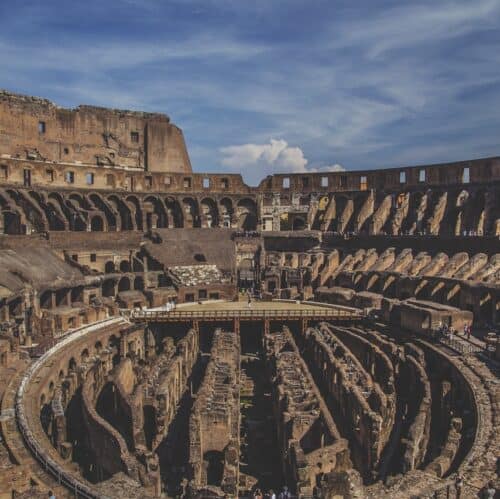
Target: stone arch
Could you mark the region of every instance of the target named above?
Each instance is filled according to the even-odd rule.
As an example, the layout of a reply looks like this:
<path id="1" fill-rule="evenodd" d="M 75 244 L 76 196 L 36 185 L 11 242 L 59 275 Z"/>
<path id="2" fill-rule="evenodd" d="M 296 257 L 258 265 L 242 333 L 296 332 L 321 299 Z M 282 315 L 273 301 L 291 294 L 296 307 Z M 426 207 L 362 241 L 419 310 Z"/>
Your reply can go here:
<path id="1" fill-rule="evenodd" d="M 76 204 L 73 200 L 66 200 L 59 192 L 52 192 L 48 194 L 47 204 L 50 203 L 54 210 L 58 212 L 65 217 L 69 230 L 78 231 L 84 231 L 87 229 L 87 225 L 86 221 L 87 213 L 81 206 L 80 204 Z"/>
<path id="2" fill-rule="evenodd" d="M 119 213 L 120 219 L 120 224 L 121 230 L 134 230 L 135 226 L 134 225 L 135 220 L 133 219 L 132 214 L 130 208 L 119 196 L 115 195 L 111 195 L 107 197 L 109 204 L 112 204 L 116 212 Z"/>
<path id="3" fill-rule="evenodd" d="M 346 208 L 350 200 L 349 196 L 339 194 L 335 196 L 336 210 L 336 216 L 332 220 L 330 226 L 330 230 L 334 232 L 343 232 L 347 224 L 346 222 L 342 223 L 341 217 L 345 217 Z M 347 222 L 349 221 L 347 218 Z"/>
<path id="4" fill-rule="evenodd" d="M 184 227 L 191 228 L 196 227 L 200 227 L 200 220 L 198 202 L 193 198 L 188 196 L 183 198 L 182 203 L 183 207 Z"/>
<path id="5" fill-rule="evenodd" d="M 78 192 L 72 192 L 67 196 L 67 200 L 70 200 L 74 202 L 78 205 L 80 209 L 87 211 L 92 210 L 93 208 L 91 204 L 89 202 L 85 197 L 84 195 Z"/>
<path id="6" fill-rule="evenodd" d="M 71 288 L 70 296 L 71 298 L 71 303 L 79 302 L 83 302 L 83 293 L 84 287 L 82 286 L 76 286 Z"/>
<path id="7" fill-rule="evenodd" d="M 127 277 L 123 277 L 119 280 L 118 285 L 118 292 L 129 291 L 131 287 L 130 279 Z"/>
<path id="8" fill-rule="evenodd" d="M 102 290 L 102 296 L 107 297 L 114 297 L 115 295 L 115 283 L 114 279 L 107 279 L 103 281 Z"/>
<path id="9" fill-rule="evenodd" d="M 130 452 L 134 450 L 133 424 L 132 415 L 130 412 L 130 406 L 123 401 L 121 394 L 116 385 L 110 381 L 104 385 L 97 398 L 96 403 L 96 409 L 97 413 L 116 429 L 123 437 Z"/>
<path id="10" fill-rule="evenodd" d="M 151 196 L 146 197 L 144 201 L 152 204 L 153 208 L 153 212 L 147 213 L 147 226 L 148 230 L 156 228 L 168 228 L 168 222 L 166 210 L 162 200 L 157 197 L 151 195 Z M 156 216 L 156 223 L 154 223 L 153 216 Z"/>
<path id="11" fill-rule="evenodd" d="M 80 357 L 80 361 L 83 363 L 87 362 L 90 356 L 88 348 L 86 348 L 81 352 Z"/>
<path id="12" fill-rule="evenodd" d="M 68 372 L 75 371 L 76 371 L 77 367 L 77 363 L 74 357 L 71 357 L 69 361 L 68 362 Z"/>
<path id="13" fill-rule="evenodd" d="M 127 260 L 122 260 L 119 266 L 120 272 L 122 272 L 126 273 L 131 271 L 131 269 L 130 262 Z"/>
<path id="14" fill-rule="evenodd" d="M 52 410 L 50 402 L 52 402 L 47 397 L 45 393 L 42 393 L 40 397 L 40 422 L 44 431 L 48 436 L 50 426 L 52 419 Z"/>
<path id="15" fill-rule="evenodd" d="M 206 197 L 202 199 L 200 204 L 201 208 L 202 226 L 207 228 L 219 226 L 219 214 L 217 204 L 214 199 Z"/>
<path id="16" fill-rule="evenodd" d="M 359 232 L 362 228 L 364 224 L 363 223 L 358 226 L 358 221 L 361 221 L 360 217 L 364 208 L 370 197 L 372 195 L 370 191 L 366 191 L 355 194 L 352 199 L 353 205 L 353 210 L 352 214 L 349 218 L 345 225 L 345 230 L 349 232 L 355 231 Z M 363 222 L 366 222 L 366 218 L 365 220 Z"/>
<path id="17" fill-rule="evenodd" d="M 229 197 L 224 197 L 219 201 L 220 209 L 222 226 L 230 229 L 234 214 L 234 209 L 233 202 Z"/>
<path id="18" fill-rule="evenodd" d="M 11 189 L 7 189 L 6 192 L 8 195 L 16 204 L 23 213 L 27 222 L 29 222 L 36 232 L 42 232 L 48 229 L 48 222 L 43 210 L 36 201 L 22 191 L 18 191 Z"/>
<path id="19" fill-rule="evenodd" d="M 104 272 L 107 273 L 113 273 L 116 271 L 114 262 L 112 261 L 107 261 L 105 264 L 104 268 Z"/>
<path id="20" fill-rule="evenodd" d="M 449 192 L 450 202 L 447 206 L 441 225 L 440 230 L 440 235 L 459 235 L 461 232 L 463 224 L 463 220 L 464 210 L 469 203 L 469 192 L 465 189 L 458 192 Z"/>
<path id="21" fill-rule="evenodd" d="M 486 189 L 479 189 L 469 195 L 469 199 L 463 210 L 463 220 L 462 218 L 463 225 L 462 230 L 471 231 L 480 234 L 484 234 L 488 231 L 486 218 L 487 214 L 487 193 Z"/>
<path id="22" fill-rule="evenodd" d="M 142 276 L 136 276 L 134 280 L 134 290 L 138 290 L 143 291 L 144 289 L 144 280 Z"/>
<path id="23" fill-rule="evenodd" d="M 237 207 L 238 227 L 241 229 L 250 231 L 252 230 L 256 230 L 257 226 L 257 206 L 255 200 L 248 198 L 241 198 L 237 203 Z"/>
<path id="24" fill-rule="evenodd" d="M 127 204 L 133 213 L 133 217 L 135 220 L 135 225 L 136 229 L 140 230 L 144 230 L 143 223 L 143 211 L 141 207 L 141 203 L 136 196 L 129 195 L 126 199 Z"/>
<path id="25" fill-rule="evenodd" d="M 92 232 L 100 232 L 104 231 L 104 223 L 103 218 L 99 215 L 93 215 L 91 218 L 91 222 L 90 227 Z"/>
<path id="26" fill-rule="evenodd" d="M 0 208 L 2 212 L 3 232 L 6 234 L 18 235 L 22 234 L 26 232 L 26 227 L 22 222 L 22 217 L 17 208 L 12 205 L 12 201 L 11 203 L 4 194 L 0 191 Z"/>
<path id="27" fill-rule="evenodd" d="M 410 194 L 408 213 L 402 223 L 401 229 L 403 233 L 412 235 L 421 231 L 424 227 L 423 223 L 427 209 L 427 193 L 423 191 L 418 191 Z"/>
<path id="28" fill-rule="evenodd" d="M 14 235 L 19 235 L 26 234 L 26 226 L 22 224 L 20 214 L 15 211 L 11 210 L 2 210 L 3 222 L 3 230 L 5 234 Z"/>
<path id="29" fill-rule="evenodd" d="M 140 253 L 135 255 L 134 255 L 132 259 L 132 271 L 135 272 L 143 272 L 144 270 L 144 262 L 143 260 L 144 256 Z"/>
<path id="30" fill-rule="evenodd" d="M 304 218 L 304 217 L 299 216 L 295 216 L 293 220 L 292 229 L 292 230 L 296 231 L 305 230 L 306 228 L 306 222 Z"/>
<path id="31" fill-rule="evenodd" d="M 106 220 L 107 224 L 107 230 L 118 230 L 117 219 L 116 213 L 112 210 L 110 205 L 104 200 L 102 196 L 96 193 L 91 193 L 88 197 L 96 209 L 102 212 Z"/>
<path id="32" fill-rule="evenodd" d="M 175 199 L 171 197 L 167 197 L 165 200 L 165 204 L 167 209 L 167 213 L 169 220 L 169 226 L 177 228 L 182 228 L 184 219 L 182 209 L 179 202 Z"/>
<path id="33" fill-rule="evenodd" d="M 45 196 L 38 192 L 34 191 L 29 191 L 29 196 L 31 196 L 44 212 L 46 220 L 47 220 L 48 230 L 59 231 L 63 231 L 68 228 L 66 219 L 52 204 L 46 200 Z"/>

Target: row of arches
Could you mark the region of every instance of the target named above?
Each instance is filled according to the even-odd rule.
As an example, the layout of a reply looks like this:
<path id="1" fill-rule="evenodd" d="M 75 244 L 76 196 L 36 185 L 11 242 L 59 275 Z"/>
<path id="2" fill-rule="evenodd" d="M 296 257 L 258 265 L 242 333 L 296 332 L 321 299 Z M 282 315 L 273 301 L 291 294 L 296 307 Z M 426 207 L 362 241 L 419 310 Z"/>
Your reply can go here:
<path id="1" fill-rule="evenodd" d="M 498 224 L 500 217 L 500 203 L 497 188 L 480 188 L 475 190 L 455 189 L 437 191 L 433 190 L 393 193 L 371 191 L 352 195 L 336 194 L 321 199 L 313 223 L 312 228 L 341 233 L 357 232 L 356 233 L 397 235 L 404 234 L 412 235 L 422 233 L 437 235 L 460 235 L 465 234 L 496 235 L 499 229 Z M 301 221 L 297 221 L 298 226 L 301 227 Z"/>
<path id="2" fill-rule="evenodd" d="M 68 193 L 15 189 L 0 190 L 0 207 L 3 232 L 9 234 L 22 234 L 47 231 L 118 231 L 135 230 L 144 231 L 163 228 L 224 227 L 235 227 L 247 230 L 255 230 L 257 226 L 257 205 L 255 199 L 248 197 L 224 197 L 220 198 L 187 196 L 170 196 L 126 194 L 112 194 L 72 192 Z"/>

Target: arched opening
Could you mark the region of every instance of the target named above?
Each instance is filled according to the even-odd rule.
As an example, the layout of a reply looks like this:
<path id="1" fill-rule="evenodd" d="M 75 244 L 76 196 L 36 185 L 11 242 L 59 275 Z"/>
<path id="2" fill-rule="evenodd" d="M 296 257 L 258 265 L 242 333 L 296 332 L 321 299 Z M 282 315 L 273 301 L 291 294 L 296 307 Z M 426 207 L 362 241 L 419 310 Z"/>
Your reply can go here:
<path id="1" fill-rule="evenodd" d="M 222 222 L 222 226 L 226 228 L 230 228 L 234 212 L 232 200 L 228 198 L 224 198 L 220 200 L 220 210 Z"/>
<path id="2" fill-rule="evenodd" d="M 256 230 L 257 226 L 257 208 L 256 204 L 254 200 L 248 198 L 244 198 L 237 202 L 238 223 L 238 227 L 243 230 L 247 231 L 251 231 Z"/>
<path id="3" fill-rule="evenodd" d="M 40 299 L 40 307 L 47 310 L 51 308 L 52 308 L 52 291 L 48 290 L 43 292 L 40 296 L 39 301 Z"/>
<path id="4" fill-rule="evenodd" d="M 113 261 L 109 261 L 105 263 L 105 265 L 104 269 L 105 273 L 114 273 L 115 271 L 115 265 Z"/>
<path id="5" fill-rule="evenodd" d="M 102 289 L 102 295 L 105 297 L 114 297 L 115 295 L 115 284 L 114 280 L 110 279 L 108 279 L 103 282 Z"/>
<path id="6" fill-rule="evenodd" d="M 145 199 L 145 203 L 151 203 L 153 210 L 147 213 L 147 226 L 148 230 L 156 228 L 168 228 L 168 223 L 167 214 L 164 206 L 161 200 L 153 196 L 149 196 Z"/>
<path id="7" fill-rule="evenodd" d="M 132 417 L 130 412 L 130 408 L 122 398 L 119 391 L 112 382 L 108 382 L 101 391 L 97 399 L 96 406 L 97 413 L 116 429 L 123 437 L 130 452 L 134 450 L 133 429 Z"/>
<path id="8" fill-rule="evenodd" d="M 71 303 L 79 303 L 83 302 L 83 295 L 84 290 L 83 286 L 78 286 L 71 289 Z"/>
<path id="9" fill-rule="evenodd" d="M 207 485 L 218 486 L 221 484 L 223 475 L 224 467 L 224 456 L 223 452 L 217 451 L 209 451 L 204 454 L 203 458 L 206 465 L 207 481 Z"/>
<path id="10" fill-rule="evenodd" d="M 110 205 L 100 196 L 97 194 L 91 194 L 89 197 L 90 201 L 95 205 L 95 209 L 99 210 L 103 213 L 106 218 L 107 224 L 107 230 L 111 231 L 116 230 L 117 226 L 117 220 L 115 215 L 111 209 Z"/>
<path id="11" fill-rule="evenodd" d="M 91 231 L 94 232 L 99 232 L 104 230 L 104 226 L 103 221 L 101 217 L 97 215 L 94 215 L 91 220 Z"/>
<path id="12" fill-rule="evenodd" d="M 56 212 L 65 217 L 69 229 L 73 231 L 85 231 L 87 228 L 87 224 L 83 217 L 81 205 L 69 200 L 65 201 L 61 194 L 56 192 L 53 192 L 48 195 L 48 204 L 50 204 Z"/>
<path id="13" fill-rule="evenodd" d="M 427 206 L 427 197 L 425 193 L 421 192 L 410 193 L 408 213 L 407 217 L 403 221 L 401 227 L 402 234 L 407 234 L 412 235 L 419 232 L 423 229 L 423 222 Z"/>
<path id="14" fill-rule="evenodd" d="M 108 197 L 108 201 L 115 209 L 115 211 L 119 213 L 120 219 L 120 224 L 121 230 L 133 230 L 134 227 L 131 210 L 124 201 L 117 196 L 113 195 Z"/>
<path id="15" fill-rule="evenodd" d="M 30 191 L 30 196 L 36 200 L 39 205 L 44 211 L 46 218 L 48 222 L 48 226 L 49 230 L 58 231 L 62 231 L 66 229 L 65 221 L 56 208 L 51 202 L 47 202 L 45 194 L 43 195 L 34 191 Z"/>
<path id="16" fill-rule="evenodd" d="M 118 285 L 118 292 L 129 291 L 130 289 L 130 279 L 126 277 L 122 277 L 119 282 Z"/>
<path id="17" fill-rule="evenodd" d="M 144 290 L 144 280 L 142 276 L 137 276 L 134 280 L 134 290 L 140 290 L 140 291 Z"/>
<path id="18" fill-rule="evenodd" d="M 44 432 L 48 435 L 50 430 L 50 426 L 52 419 L 52 411 L 50 401 L 47 401 L 45 394 L 42 394 L 40 398 L 40 421 Z"/>
<path id="19" fill-rule="evenodd" d="M 130 272 L 131 270 L 130 262 L 127 260 L 122 260 L 119 267 L 121 272 Z"/>
<path id="20" fill-rule="evenodd" d="M 301 217 L 298 217 L 296 216 L 293 221 L 292 230 L 296 231 L 305 230 L 306 228 L 306 224 L 305 220 Z"/>
<path id="21" fill-rule="evenodd" d="M 20 217 L 17 213 L 9 211 L 3 211 L 3 225 L 5 234 L 14 235 L 21 235 L 26 232 L 26 228 L 21 223 Z"/>
<path id="22" fill-rule="evenodd" d="M 134 256 L 132 260 L 132 268 L 133 272 L 143 272 L 144 270 L 143 256 L 142 254 L 140 255 Z"/>
<path id="23" fill-rule="evenodd" d="M 348 206 L 349 200 L 346 196 L 336 195 L 335 198 L 335 205 L 336 209 L 335 214 L 336 215 L 332 220 L 330 224 L 330 230 L 334 232 L 343 232 L 346 224 L 350 217 L 347 212 L 346 207 Z"/>
<path id="24" fill-rule="evenodd" d="M 204 198 L 201 202 L 202 226 L 207 228 L 219 226 L 219 216 L 216 202 L 210 198 Z"/>
<path id="25" fill-rule="evenodd" d="M 199 227 L 201 226 L 198 207 L 196 200 L 190 197 L 183 198 L 184 227 L 188 228 Z"/>
<path id="26" fill-rule="evenodd" d="M 89 353 L 88 349 L 84 349 L 81 353 L 80 358 L 82 363 L 83 363 L 87 362 L 90 356 Z"/>
<path id="27" fill-rule="evenodd" d="M 170 225 L 176 228 L 183 228 L 183 219 L 184 219 L 181 208 L 179 202 L 172 198 L 165 198 L 165 202 Z"/>
<path id="28" fill-rule="evenodd" d="M 68 365 L 68 370 L 69 372 L 77 370 L 76 369 L 77 365 L 76 361 L 73 357 L 69 360 Z"/>
<path id="29" fill-rule="evenodd" d="M 154 406 L 148 405 L 143 405 L 143 418 L 144 424 L 143 426 L 146 443 L 147 448 L 150 450 L 152 449 L 153 441 L 156 434 L 155 430 L 156 426 L 156 411 Z"/>
<path id="30" fill-rule="evenodd" d="M 125 199 L 131 208 L 131 212 L 133 211 L 134 213 L 136 226 L 138 230 L 143 230 L 143 214 L 139 200 L 134 196 L 129 196 Z"/>

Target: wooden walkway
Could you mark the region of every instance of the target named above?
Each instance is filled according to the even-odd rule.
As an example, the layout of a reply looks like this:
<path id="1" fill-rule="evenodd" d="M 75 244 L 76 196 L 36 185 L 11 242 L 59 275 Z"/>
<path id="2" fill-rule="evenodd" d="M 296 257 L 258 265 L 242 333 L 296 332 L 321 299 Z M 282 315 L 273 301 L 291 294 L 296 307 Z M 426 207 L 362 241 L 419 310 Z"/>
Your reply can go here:
<path id="1" fill-rule="evenodd" d="M 245 302 L 217 302 L 181 307 L 171 311 L 161 310 L 142 310 L 132 311 L 130 319 L 134 321 L 159 322 L 206 321 L 219 321 L 232 320 L 249 321 L 272 320 L 320 320 L 337 321 L 356 320 L 361 318 L 360 311 L 346 307 L 324 306 L 318 304 L 300 303 L 289 301 L 277 301 L 265 302 L 255 301 L 249 308 Z"/>

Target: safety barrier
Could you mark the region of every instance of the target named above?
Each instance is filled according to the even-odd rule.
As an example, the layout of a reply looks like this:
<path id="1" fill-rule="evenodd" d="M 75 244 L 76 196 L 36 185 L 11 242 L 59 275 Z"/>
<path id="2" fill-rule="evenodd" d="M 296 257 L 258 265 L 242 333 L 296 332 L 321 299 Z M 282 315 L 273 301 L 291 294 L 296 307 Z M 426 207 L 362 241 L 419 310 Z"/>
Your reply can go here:
<path id="1" fill-rule="evenodd" d="M 19 430 L 27 447 L 42 466 L 42 467 L 56 479 L 58 483 L 64 485 L 75 494 L 75 497 L 80 497 L 88 499 L 109 499 L 99 494 L 98 494 L 82 482 L 78 480 L 72 475 L 64 470 L 62 466 L 44 452 L 42 447 L 29 427 L 26 415 L 24 409 L 23 400 L 25 393 L 30 381 L 35 374 L 52 355 L 64 348 L 76 340 L 96 331 L 104 327 L 126 323 L 122 317 L 115 317 L 99 321 L 93 324 L 84 326 L 75 330 L 49 350 L 30 366 L 24 375 L 16 395 L 15 412 Z"/>

